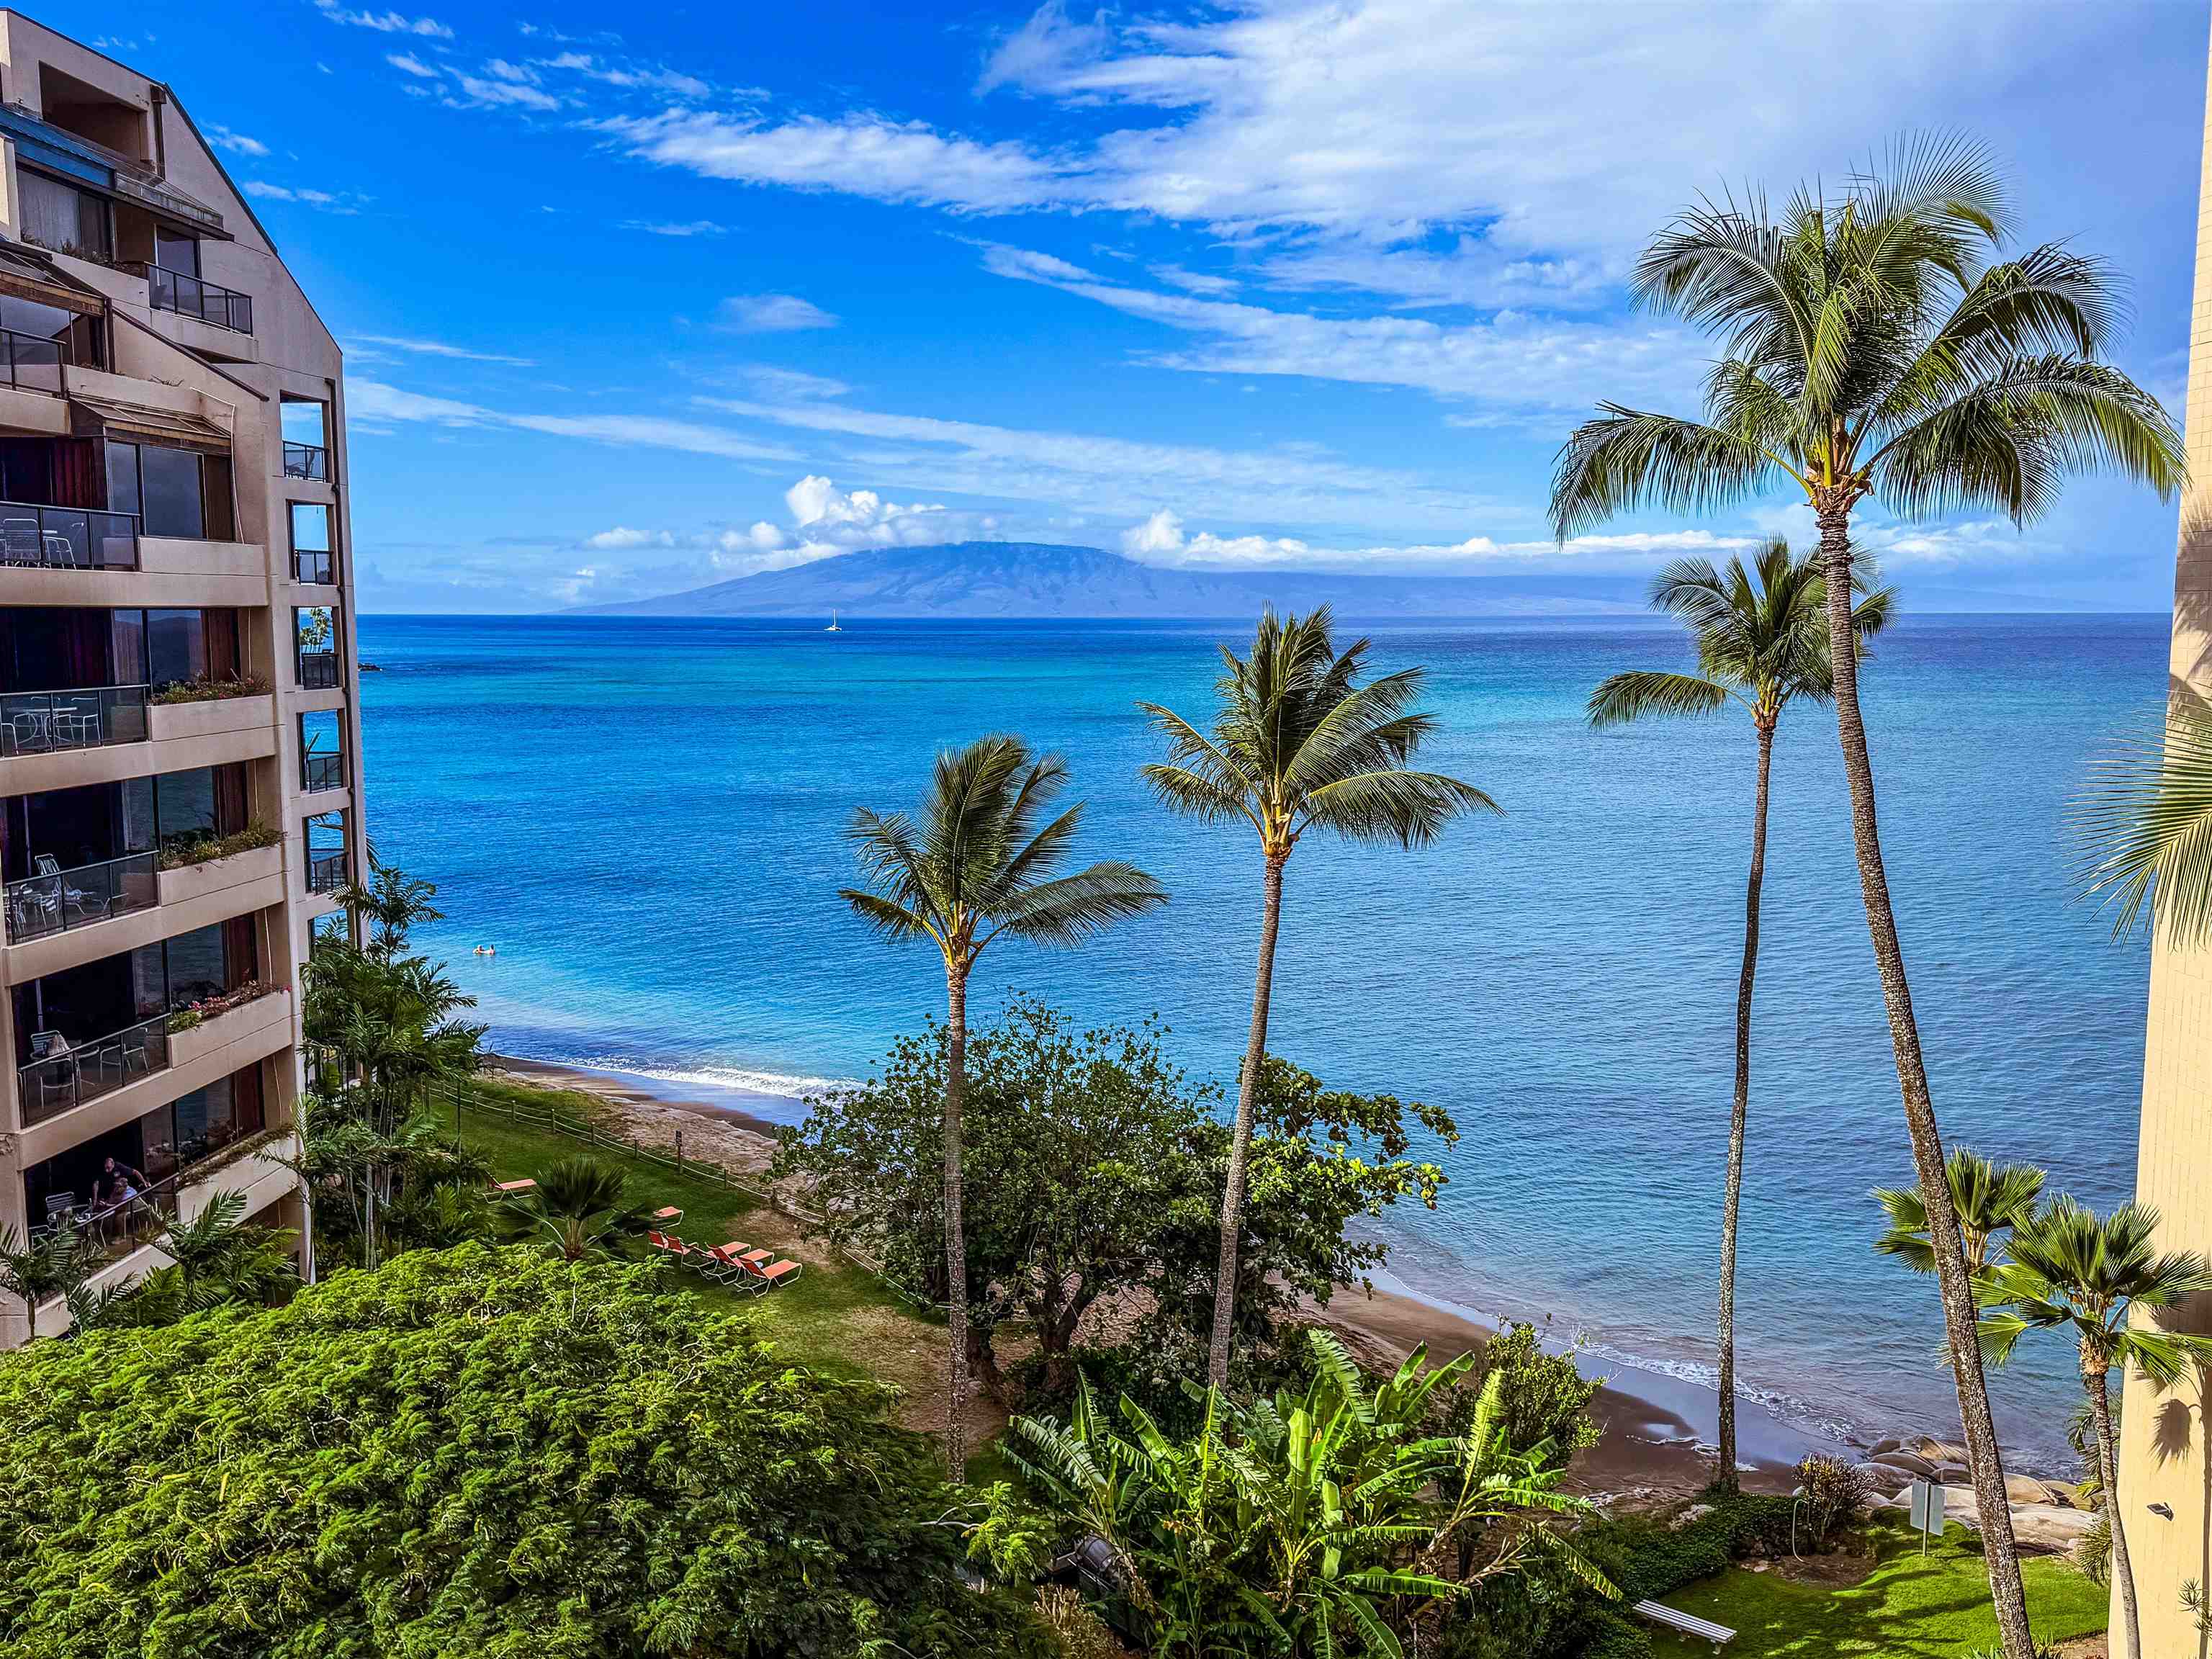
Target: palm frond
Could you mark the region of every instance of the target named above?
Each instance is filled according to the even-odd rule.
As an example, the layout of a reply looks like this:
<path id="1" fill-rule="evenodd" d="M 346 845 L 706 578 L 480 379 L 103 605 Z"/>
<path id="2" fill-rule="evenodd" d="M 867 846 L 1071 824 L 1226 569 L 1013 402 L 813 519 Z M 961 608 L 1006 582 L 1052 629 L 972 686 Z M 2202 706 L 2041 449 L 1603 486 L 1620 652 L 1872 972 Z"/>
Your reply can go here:
<path id="1" fill-rule="evenodd" d="M 2212 715 L 2177 705 L 2162 742 L 2136 743 L 2094 763 L 2087 790 L 2072 803 L 2069 815 L 2073 831 L 2086 851 L 2075 875 L 2080 894 L 2115 908 L 2114 937 L 2124 937 L 2152 914 L 2174 942 L 2188 945 L 2212 939 Z"/>
<path id="2" fill-rule="evenodd" d="M 1561 541 L 1614 517 L 1650 505 L 1686 514 L 1702 515 L 1734 505 L 1753 492 L 1767 475 L 1771 461 L 1757 446 L 1711 425 L 1603 402 L 1601 416 L 1579 426 L 1564 445 L 1554 470 L 1549 514 L 1554 533 Z"/>
<path id="3" fill-rule="evenodd" d="M 1303 825 L 1318 825 L 1356 841 L 1395 841 L 1408 848 L 1430 844 L 1451 817 L 1473 810 L 1503 816 L 1503 808 L 1485 792 L 1463 781 L 1441 775 L 1410 770 L 1382 770 L 1340 778 L 1307 796 Z"/>
<path id="4" fill-rule="evenodd" d="M 1610 676 L 1591 693 L 1586 716 L 1593 726 L 1604 727 L 1650 716 L 1706 714 L 1724 708 L 1737 694 L 1711 680 L 1687 675 L 1653 671 L 1629 671 Z"/>

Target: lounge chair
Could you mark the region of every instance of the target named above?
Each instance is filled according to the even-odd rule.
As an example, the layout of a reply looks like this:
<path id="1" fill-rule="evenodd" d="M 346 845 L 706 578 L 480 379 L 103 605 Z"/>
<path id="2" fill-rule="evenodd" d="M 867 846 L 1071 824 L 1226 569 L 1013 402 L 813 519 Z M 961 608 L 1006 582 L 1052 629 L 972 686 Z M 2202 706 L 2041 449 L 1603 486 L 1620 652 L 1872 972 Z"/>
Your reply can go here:
<path id="1" fill-rule="evenodd" d="M 801 1264 L 790 1259 L 770 1262 L 757 1261 L 749 1255 L 735 1258 L 755 1282 L 758 1290 L 764 1291 L 799 1273 Z"/>
<path id="2" fill-rule="evenodd" d="M 495 1184 L 494 1192 L 502 1194 L 518 1196 L 535 1190 L 538 1183 L 532 1178 L 524 1178 Z"/>
<path id="3" fill-rule="evenodd" d="M 680 1207 L 672 1205 L 665 1206 L 651 1214 L 647 1218 L 650 1222 L 672 1226 L 681 1221 L 684 1212 Z"/>

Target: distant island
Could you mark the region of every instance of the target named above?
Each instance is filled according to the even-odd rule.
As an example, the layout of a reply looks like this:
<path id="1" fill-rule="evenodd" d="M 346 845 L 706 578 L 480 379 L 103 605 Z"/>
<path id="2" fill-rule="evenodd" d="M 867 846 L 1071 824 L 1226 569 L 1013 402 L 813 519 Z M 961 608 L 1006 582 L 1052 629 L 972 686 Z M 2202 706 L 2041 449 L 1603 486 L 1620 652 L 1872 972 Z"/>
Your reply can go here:
<path id="1" fill-rule="evenodd" d="M 1020 542 L 970 541 L 854 552 L 646 599 L 577 607 L 566 614 L 730 617 L 821 617 L 840 611 L 848 619 L 1009 619 L 1215 620 L 1251 617 L 1263 604 L 1297 612 L 1327 601 L 1350 621 L 1647 617 L 1644 574 L 1437 575 L 1364 574 L 1279 568 L 1226 569 L 1157 567 L 1097 548 Z M 1912 612 L 2045 612 L 2083 611 L 2080 602 L 2031 593 L 1959 586 L 1916 574 L 1906 596 Z"/>
<path id="2" fill-rule="evenodd" d="M 1419 576 L 1336 574 L 1284 569 L 1227 570 L 1158 568 L 1097 548 L 1013 542 L 970 542 L 858 551 L 649 599 L 578 608 L 576 614 L 705 617 L 828 616 L 834 609 L 865 618 L 1161 619 L 1249 617 L 1264 603 L 1298 611 L 1327 601 L 1348 616 L 1382 619 L 1642 614 L 1644 580 L 1638 576 Z"/>

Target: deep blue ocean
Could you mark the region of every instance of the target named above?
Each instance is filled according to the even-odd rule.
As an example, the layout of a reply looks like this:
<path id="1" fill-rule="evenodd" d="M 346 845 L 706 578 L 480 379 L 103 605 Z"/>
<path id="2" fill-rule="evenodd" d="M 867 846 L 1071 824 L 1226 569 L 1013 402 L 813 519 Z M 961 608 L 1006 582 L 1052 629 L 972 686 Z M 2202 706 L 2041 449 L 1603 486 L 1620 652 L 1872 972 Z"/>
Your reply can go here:
<path id="1" fill-rule="evenodd" d="M 777 1095 L 865 1073 L 894 1036 L 942 1007 L 934 955 L 873 939 L 835 897 L 852 870 L 842 830 L 853 807 L 909 805 L 938 747 L 1000 729 L 1066 752 L 1089 812 L 1081 854 L 1135 859 L 1172 888 L 1170 906 L 1073 955 L 994 945 L 970 997 L 981 1018 L 1011 989 L 1040 993 L 1090 1022 L 1164 1016 L 1178 1059 L 1200 1075 L 1233 1077 L 1248 1017 L 1261 872 L 1249 836 L 1171 819 L 1135 775 L 1159 745 L 1132 705 L 1140 696 L 1203 717 L 1224 629 L 1205 625 L 816 623 L 364 617 L 360 631 L 368 827 L 382 858 L 438 882 L 448 920 L 425 930 L 507 1052 Z M 1747 718 L 1592 733 L 1581 719 L 1589 688 L 1619 667 L 1690 665 L 1668 624 L 1605 621 L 1378 629 L 1376 667 L 1426 664 L 1442 731 L 1427 763 L 1481 785 L 1506 808 L 1418 854 L 1304 842 L 1289 866 L 1271 1042 L 1331 1083 L 1440 1103 L 1462 1126 L 1440 1208 L 1389 1218 L 1395 1278 L 1480 1316 L 1538 1316 L 1613 1359 L 1697 1376 L 1709 1357 L 1753 756 Z M 2070 896 L 2065 807 L 2094 755 L 2155 727 L 2164 690 L 2164 617 L 1906 617 L 1863 673 L 1892 882 L 1942 1126 L 1951 1139 L 2051 1168 L 2056 1186 L 2105 1206 L 2131 1186 L 2148 953 Z M 1868 1189 L 1911 1178 L 1889 1046 L 1858 894 L 1832 715 L 1808 705 L 1786 714 L 1776 757 L 1739 1299 L 1744 1382 L 1781 1413 L 1862 1433 L 1955 1421 L 1933 1289 L 1869 1249 L 1880 1218 Z M 2065 1344 L 2030 1341 L 1996 1388 L 2007 1442 L 2048 1457 L 2077 1388 Z"/>

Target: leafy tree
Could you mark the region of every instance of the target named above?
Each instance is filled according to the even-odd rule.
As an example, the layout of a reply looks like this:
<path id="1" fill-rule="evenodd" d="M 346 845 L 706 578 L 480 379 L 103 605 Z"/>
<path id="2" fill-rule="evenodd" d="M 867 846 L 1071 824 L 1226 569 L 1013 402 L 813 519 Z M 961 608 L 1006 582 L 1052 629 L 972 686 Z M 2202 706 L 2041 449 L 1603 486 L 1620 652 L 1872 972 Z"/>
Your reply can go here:
<path id="1" fill-rule="evenodd" d="M 2110 1370 L 2131 1364 L 2160 1389 L 2171 1387 L 2192 1364 L 2212 1359 L 2212 1338 L 2160 1329 L 2152 1322 L 2157 1314 L 2212 1287 L 2212 1264 L 2194 1252 L 2159 1252 L 2154 1243 L 2159 1219 L 2155 1208 L 2130 1201 L 2104 1218 L 2063 1194 L 2050 1206 L 2016 1218 L 2009 1243 L 2010 1261 L 1990 1269 L 1983 1293 L 1986 1309 L 1980 1326 L 1984 1341 L 1999 1364 L 2009 1357 L 2021 1335 L 2033 1328 L 2066 1328 L 2076 1337 L 2081 1376 L 2095 1427 L 2101 1490 L 2117 1496 L 2115 1440 L 2107 1383 Z M 2108 1501 L 2112 1577 L 2118 1588 L 2130 1654 L 2143 1654 L 2122 1504 Z"/>
<path id="2" fill-rule="evenodd" d="M 1481 1352 L 1478 1375 L 1484 1383 L 1498 1378 L 1497 1420 L 1509 1447 L 1530 1455 L 1547 1446 L 1563 1469 L 1576 1452 L 1597 1444 L 1601 1431 L 1588 1410 L 1602 1386 L 1583 1376 L 1571 1355 L 1547 1353 L 1533 1325 L 1516 1322 L 1492 1338 Z"/>
<path id="3" fill-rule="evenodd" d="M 1036 1000 L 1018 999 L 966 1045 L 964 1184 L 978 1194 L 963 1254 L 971 1363 L 996 1393 L 1003 1387 L 993 1337 L 1002 1321 L 1020 1317 L 1036 1336 L 1049 1393 L 1072 1387 L 1069 1362 L 1085 1315 L 1100 1302 L 1141 1287 L 1170 1310 L 1177 1328 L 1211 1311 L 1214 1215 L 1231 1139 L 1212 1090 L 1194 1085 L 1166 1057 L 1157 1025 L 1083 1031 Z M 1376 1215 L 1404 1195 L 1431 1203 L 1444 1177 L 1436 1165 L 1408 1159 L 1408 1116 L 1449 1139 L 1456 1136 L 1449 1118 L 1426 1107 L 1325 1090 L 1307 1073 L 1271 1058 L 1253 1167 L 1265 1174 L 1251 1217 L 1244 1303 L 1254 1340 L 1266 1340 L 1271 1315 L 1304 1292 L 1322 1299 L 1382 1261 L 1386 1247 L 1344 1234 L 1353 1215 Z M 784 1133 L 770 1179 L 803 1178 L 833 1238 L 874 1252 L 896 1281 L 930 1300 L 945 1299 L 940 1143 L 948 1046 L 931 1030 L 896 1044 L 877 1078 L 816 1100 L 806 1122 Z"/>
<path id="4" fill-rule="evenodd" d="M 64 1224 L 27 1241 L 11 1227 L 0 1228 L 0 1289 L 16 1297 L 24 1306 L 28 1339 L 37 1338 L 37 1314 L 40 1304 L 61 1297 L 83 1280 L 85 1271 L 82 1238 L 72 1227 Z"/>
<path id="5" fill-rule="evenodd" d="M 1471 1354 L 1432 1369 L 1419 1349 L 1391 1378 L 1372 1386 L 1331 1337 L 1314 1332 L 1316 1365 L 1308 1387 L 1240 1407 L 1210 1389 L 1201 1425 L 1188 1438 L 1170 1437 L 1134 1401 L 1121 1402 L 1125 1430 L 1109 1425 L 1086 1385 L 1079 1388 L 1069 1424 L 1017 1417 L 1009 1455 L 1072 1526 L 1096 1533 L 1111 1547 L 1157 1655 L 1193 1656 L 1220 1651 L 1331 1656 L 1344 1647 L 1397 1659 L 1413 1627 L 1482 1582 L 1516 1571 L 1538 1554 L 1576 1563 L 1589 1583 L 1610 1590 L 1565 1540 L 1529 1519 L 1533 1514 L 1585 1512 L 1587 1504 L 1558 1492 L 1559 1470 L 1510 1448 L 1497 1418 L 1498 1380 L 1486 1384 L 1473 1421 L 1461 1436 L 1432 1432 L 1436 1395 L 1454 1388 L 1475 1363 Z"/>
<path id="6" fill-rule="evenodd" d="M 2054 243 L 2008 257 L 2005 190 L 1987 157 L 1970 144 L 1948 139 L 1899 144 L 1881 173 L 1852 175 L 1836 195 L 1802 187 L 1777 216 L 1764 199 L 1709 201 L 1683 213 L 1650 245 L 1637 266 L 1633 291 L 1645 306 L 1676 312 L 1723 340 L 1725 353 L 1707 375 L 1705 418 L 1693 420 L 1608 404 L 1563 446 L 1554 474 L 1551 518 L 1562 539 L 1645 505 L 1703 514 L 1779 484 L 1809 505 L 1820 530 L 1834 691 L 1861 882 L 1919 1183 L 1929 1198 L 1929 1231 L 2004 1650 L 2014 1659 L 2030 1659 L 2033 1643 L 1975 1331 L 1974 1297 L 1943 1180 L 1943 1156 L 1881 850 L 1872 768 L 1858 696 L 1851 612 L 1853 512 L 1870 498 L 1909 518 L 1964 507 L 1994 508 L 2023 525 L 2050 506 L 2069 471 L 2106 467 L 2171 495 L 2185 475 L 2177 429 L 2157 400 L 2103 358 L 2123 312 L 2117 280 L 2101 261 Z"/>
<path id="7" fill-rule="evenodd" d="M 1698 674 L 1644 670 L 1618 672 L 1600 684 L 1589 699 L 1588 718 L 1599 728 L 1657 716 L 1702 715 L 1738 706 L 1749 715 L 1758 744 L 1742 957 L 1736 1008 L 1735 1089 L 1723 1201 L 1718 1304 L 1718 1422 L 1716 1482 L 1727 1491 L 1736 1489 L 1735 1315 L 1736 1243 L 1751 1077 L 1751 1017 L 1759 946 L 1772 749 L 1780 716 L 1793 701 L 1826 702 L 1832 693 L 1823 580 L 1817 556 L 1793 557 L 1785 539 L 1775 537 L 1764 544 L 1751 568 L 1732 557 L 1725 574 L 1704 559 L 1677 560 L 1659 572 L 1651 589 L 1651 606 L 1679 617 L 1690 633 L 1698 655 Z M 1873 573 L 1864 568 L 1855 575 L 1867 591 L 1853 609 L 1856 638 L 1862 644 L 1887 622 L 1892 590 L 1872 588 Z"/>
<path id="8" fill-rule="evenodd" d="M 171 1260 L 135 1284 L 107 1285 L 95 1291 L 83 1283 L 71 1288 L 69 1301 L 74 1330 L 167 1326 L 212 1308 L 237 1304 L 264 1307 L 287 1299 L 299 1286 L 295 1236 L 280 1229 L 239 1225 L 246 1212 L 246 1197 L 234 1190 L 217 1193 L 191 1220 L 172 1219 L 153 1243 Z"/>
<path id="9" fill-rule="evenodd" d="M 1411 760 L 1437 725 L 1432 716 L 1410 711 L 1425 671 L 1408 668 L 1361 684 L 1370 641 L 1363 638 L 1338 652 L 1325 605 L 1303 618 L 1262 611 L 1249 655 L 1240 659 L 1225 645 L 1210 731 L 1158 704 L 1139 704 L 1168 742 L 1168 760 L 1142 768 L 1142 775 L 1170 809 L 1205 822 L 1249 825 L 1261 841 L 1263 880 L 1261 934 L 1249 1030 L 1218 1222 L 1217 1293 L 1206 1371 L 1212 1387 L 1227 1386 L 1245 1200 L 1251 1184 L 1247 1164 L 1265 1054 L 1285 866 L 1303 835 L 1326 831 L 1365 843 L 1394 841 L 1407 848 L 1430 843 L 1451 817 L 1471 810 L 1500 811 L 1488 794 L 1456 779 L 1413 769 Z"/>
<path id="10" fill-rule="evenodd" d="M 755 1340 L 747 1322 L 657 1287 L 651 1267 L 556 1262 L 472 1245 L 399 1255 L 377 1272 L 341 1272 L 276 1310 L 218 1310 L 164 1330 L 89 1334 L 78 1341 L 36 1345 L 0 1364 L 0 1649 L 19 1659 L 102 1659 L 120 1653 L 223 1659 L 363 1659 L 364 1656 L 472 1654 L 492 1659 L 739 1659 L 740 1655 L 1030 1656 L 1045 1652 L 1029 1616 L 957 1582 L 958 1536 L 926 1440 L 883 1421 L 887 1388 L 816 1375 Z"/>
<path id="11" fill-rule="evenodd" d="M 962 1118 L 967 1034 L 967 981 L 981 951 L 1001 933 L 1051 946 L 1073 947 L 1121 920 L 1165 902 L 1166 892 L 1152 877 L 1128 864 L 1106 860 L 1070 875 L 1054 876 L 1067 855 L 1084 810 L 1079 803 L 1045 823 L 1042 813 L 1066 780 L 1066 765 L 1056 754 L 1036 757 L 1020 738 L 1000 734 L 938 756 L 931 788 L 915 817 L 856 809 L 848 832 L 865 885 L 839 894 L 875 931 L 893 940 L 930 939 L 943 958 L 947 1000 L 942 1133 L 942 1226 L 948 1286 L 965 1285 Z M 963 1467 L 969 1341 L 967 1297 L 949 1296 L 947 1461 L 955 1473 Z"/>
<path id="12" fill-rule="evenodd" d="M 1996 1164 L 1963 1146 L 1954 1146 L 1946 1160 L 1946 1182 L 1959 1225 L 1964 1257 L 1970 1274 L 1978 1280 L 1990 1266 L 1996 1237 L 2033 1213 L 2047 1176 L 2042 1170 L 2027 1164 Z M 1927 1208 L 1917 1188 L 1903 1189 L 1876 1188 L 1873 1194 L 1888 1217 L 1888 1229 L 1875 1241 L 1875 1250 L 1898 1257 L 1915 1273 L 1931 1273 L 1936 1270 L 1936 1256 L 1929 1237 Z"/>
<path id="13" fill-rule="evenodd" d="M 569 1262 L 604 1257 L 626 1258 L 648 1227 L 644 1206 L 626 1197 L 624 1173 L 582 1154 L 562 1158 L 538 1174 L 534 1188 L 506 1200 L 506 1221 L 510 1237 L 535 1240 L 551 1255 Z"/>

